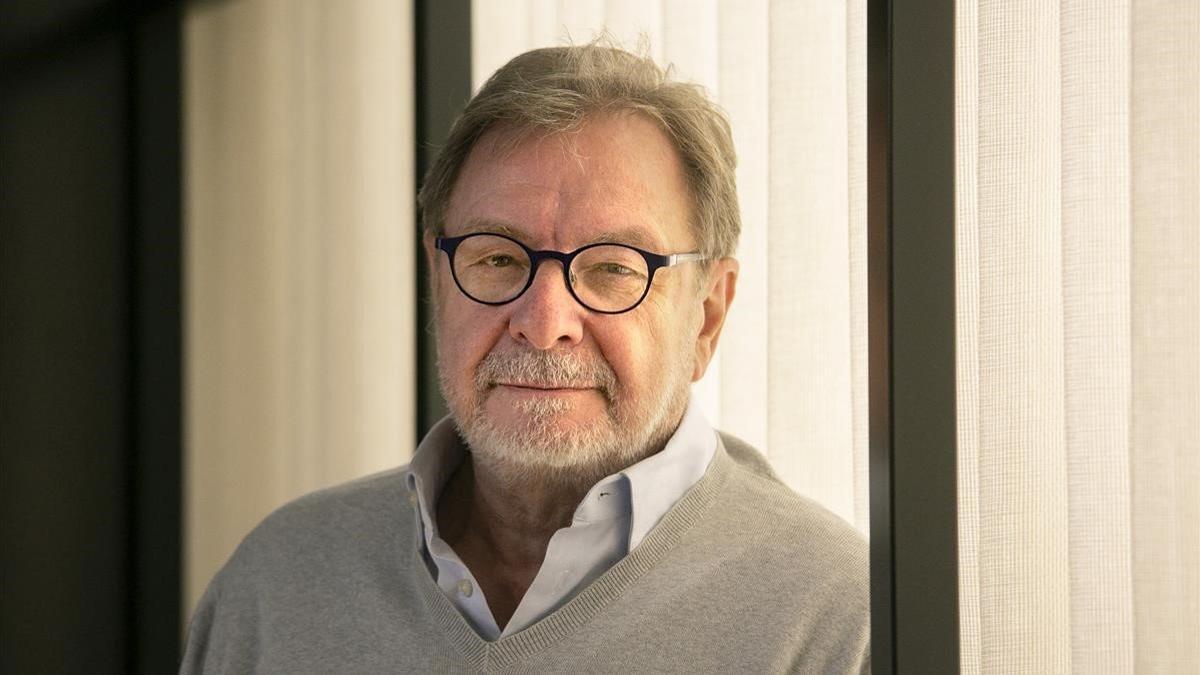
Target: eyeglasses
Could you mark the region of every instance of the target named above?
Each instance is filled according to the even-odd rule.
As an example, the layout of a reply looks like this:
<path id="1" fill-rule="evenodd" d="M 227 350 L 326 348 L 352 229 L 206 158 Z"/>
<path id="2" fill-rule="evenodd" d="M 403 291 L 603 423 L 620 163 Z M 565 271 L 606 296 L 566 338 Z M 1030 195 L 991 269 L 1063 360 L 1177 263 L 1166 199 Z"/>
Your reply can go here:
<path id="1" fill-rule="evenodd" d="M 448 255 L 453 278 L 462 293 L 474 301 L 488 305 L 503 305 L 521 296 L 531 285 L 538 268 L 543 261 L 554 260 L 561 263 L 566 285 L 572 296 L 588 310 L 605 314 L 619 314 L 632 310 L 646 297 L 657 270 L 683 263 L 703 260 L 704 256 L 698 252 L 664 255 L 652 253 L 625 244 L 607 243 L 590 244 L 568 253 L 551 250 L 536 251 L 507 236 L 489 233 L 476 233 L 458 237 L 437 237 L 434 246 Z"/>

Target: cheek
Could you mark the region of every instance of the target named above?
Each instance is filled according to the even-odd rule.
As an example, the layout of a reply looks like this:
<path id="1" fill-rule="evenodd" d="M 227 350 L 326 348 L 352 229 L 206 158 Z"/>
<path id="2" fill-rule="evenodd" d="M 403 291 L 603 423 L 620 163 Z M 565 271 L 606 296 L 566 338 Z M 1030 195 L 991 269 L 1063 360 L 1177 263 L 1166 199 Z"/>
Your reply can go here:
<path id="1" fill-rule="evenodd" d="M 693 297 L 679 297 L 676 305 L 666 308 L 658 316 L 660 320 L 646 324 L 638 339 L 628 340 L 630 361 L 637 364 L 633 374 L 643 391 L 659 392 L 675 383 L 677 378 L 686 375 L 689 379 L 695 358 L 696 339 L 699 330 L 701 319 L 697 306 L 690 302 Z"/>
<path id="2" fill-rule="evenodd" d="M 604 358 L 616 375 L 620 388 L 628 395 L 633 394 L 643 396 L 661 386 L 667 358 L 663 351 L 670 347 L 663 339 L 664 333 L 661 328 L 646 322 L 638 322 L 612 330 L 595 331 L 595 337 Z"/>
<path id="3" fill-rule="evenodd" d="M 488 354 L 505 331 L 505 323 L 499 312 L 462 298 L 448 298 L 442 296 L 437 318 L 438 364 L 444 378 L 457 388 L 466 387 L 468 391 L 473 387 L 474 373 L 480 361 Z"/>

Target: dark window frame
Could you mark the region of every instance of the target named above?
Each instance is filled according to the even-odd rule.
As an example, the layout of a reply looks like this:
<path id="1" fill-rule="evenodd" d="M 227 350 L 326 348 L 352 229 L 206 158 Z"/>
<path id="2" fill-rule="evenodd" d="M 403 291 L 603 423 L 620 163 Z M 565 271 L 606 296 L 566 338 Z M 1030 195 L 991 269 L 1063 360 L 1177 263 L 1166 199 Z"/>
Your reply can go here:
<path id="1" fill-rule="evenodd" d="M 914 3 L 868 0 L 868 224 L 871 534 L 873 672 L 958 672 L 960 660 L 958 597 L 954 203 L 954 1 L 948 0 Z"/>

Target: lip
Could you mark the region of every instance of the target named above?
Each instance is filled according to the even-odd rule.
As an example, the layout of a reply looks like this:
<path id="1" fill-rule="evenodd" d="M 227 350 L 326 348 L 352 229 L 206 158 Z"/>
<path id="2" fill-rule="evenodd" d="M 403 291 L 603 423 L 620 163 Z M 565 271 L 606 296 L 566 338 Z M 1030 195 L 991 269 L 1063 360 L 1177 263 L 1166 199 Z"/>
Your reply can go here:
<path id="1" fill-rule="evenodd" d="M 568 386 L 564 387 L 531 383 L 496 383 L 496 386 L 528 391 L 560 392 L 583 391 L 589 391 L 596 388 L 592 387 Z"/>

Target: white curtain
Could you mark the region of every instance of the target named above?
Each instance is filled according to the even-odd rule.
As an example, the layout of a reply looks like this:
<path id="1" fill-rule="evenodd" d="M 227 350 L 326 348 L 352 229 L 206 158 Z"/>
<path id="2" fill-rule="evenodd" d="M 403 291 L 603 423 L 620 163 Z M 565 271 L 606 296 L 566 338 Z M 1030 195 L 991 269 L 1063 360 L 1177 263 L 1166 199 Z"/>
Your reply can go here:
<path id="1" fill-rule="evenodd" d="M 404 462 L 414 439 L 414 279 L 412 34 L 410 2 L 358 0 L 334 3 L 275 0 L 240 0 L 216 3 L 188 3 L 184 23 L 185 63 L 186 374 L 185 409 L 185 609 L 188 615 L 209 580 L 244 535 L 270 511 L 299 494 Z"/>
<path id="2" fill-rule="evenodd" d="M 476 88 L 511 56 L 535 47 L 585 42 L 603 28 L 631 49 L 644 42 L 659 64 L 673 64 L 679 77 L 702 84 L 729 113 L 739 156 L 738 183 L 743 216 L 738 291 L 714 363 L 693 390 L 713 424 L 740 436 L 767 453 L 775 467 L 797 491 L 815 498 L 866 533 L 868 520 L 866 295 L 865 0 L 792 2 L 760 0 L 523 0 L 475 0 L 472 6 L 473 80 Z"/>
<path id="3" fill-rule="evenodd" d="M 961 0 L 957 3 L 957 210 L 960 570 L 964 672 L 1200 673 L 1200 6 L 1196 2 Z"/>

